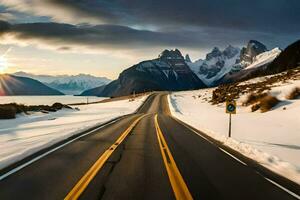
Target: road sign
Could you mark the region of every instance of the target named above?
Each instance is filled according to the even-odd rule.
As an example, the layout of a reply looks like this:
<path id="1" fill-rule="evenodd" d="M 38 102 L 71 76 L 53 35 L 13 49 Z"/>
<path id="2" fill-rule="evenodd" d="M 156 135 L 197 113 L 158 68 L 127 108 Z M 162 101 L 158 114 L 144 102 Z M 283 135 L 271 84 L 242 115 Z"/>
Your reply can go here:
<path id="1" fill-rule="evenodd" d="M 226 101 L 226 113 L 230 114 L 229 115 L 229 132 L 228 137 L 231 137 L 231 114 L 236 114 L 236 101 L 232 100 L 234 101 Z"/>
<path id="2" fill-rule="evenodd" d="M 226 104 L 226 113 L 232 114 L 236 114 L 236 101 L 227 101 Z"/>

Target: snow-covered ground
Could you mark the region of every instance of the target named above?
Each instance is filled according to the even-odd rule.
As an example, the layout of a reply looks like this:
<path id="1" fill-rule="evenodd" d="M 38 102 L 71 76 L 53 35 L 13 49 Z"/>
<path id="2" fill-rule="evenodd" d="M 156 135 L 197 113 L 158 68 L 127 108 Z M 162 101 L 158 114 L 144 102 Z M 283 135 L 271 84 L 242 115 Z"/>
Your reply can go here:
<path id="1" fill-rule="evenodd" d="M 271 94 L 283 101 L 270 111 L 265 113 L 255 112 L 251 112 L 250 107 L 244 107 L 240 105 L 244 97 L 242 96 L 238 102 L 237 114 L 232 116 L 232 138 L 228 139 L 228 126 L 229 116 L 225 112 L 225 104 L 213 105 L 206 101 L 211 98 L 213 89 L 207 89 L 172 93 L 169 97 L 169 102 L 172 115 L 213 137 L 234 149 L 255 160 L 272 170 L 283 175 L 300 184 L 300 99 L 292 100 L 285 99 L 286 94 L 293 88 L 300 85 L 300 79 L 272 88 Z"/>
<path id="2" fill-rule="evenodd" d="M 0 104 L 4 104 L 13 103 L 29 105 L 51 105 L 57 102 L 64 104 L 84 103 L 88 102 L 90 103 L 94 102 L 98 102 L 102 100 L 107 99 L 106 97 L 86 96 L 81 96 L 63 95 L 57 96 L 53 95 L 51 96 L 0 96 Z"/>
<path id="3" fill-rule="evenodd" d="M 103 123 L 119 116 L 132 113 L 143 103 L 147 96 L 136 98 L 135 101 L 124 100 L 104 103 L 76 106 L 80 109 L 79 111 L 66 109 L 54 113 L 48 114 L 37 113 L 30 115 L 19 115 L 16 119 L 8 120 L 0 120 L 0 169 L 1 169 L 25 157 L 68 137 L 79 133 L 92 127 Z"/>

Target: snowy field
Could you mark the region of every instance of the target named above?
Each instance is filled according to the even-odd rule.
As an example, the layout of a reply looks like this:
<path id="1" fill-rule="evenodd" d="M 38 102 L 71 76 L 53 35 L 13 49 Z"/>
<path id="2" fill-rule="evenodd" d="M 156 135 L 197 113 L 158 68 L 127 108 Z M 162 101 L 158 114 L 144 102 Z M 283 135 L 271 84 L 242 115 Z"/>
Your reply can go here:
<path id="1" fill-rule="evenodd" d="M 240 105 L 244 97 L 242 96 L 238 102 L 237 114 L 232 116 L 232 139 L 227 139 L 229 115 L 225 113 L 225 104 L 211 105 L 208 101 L 211 97 L 213 89 L 206 89 L 193 91 L 179 92 L 174 93 L 169 96 L 169 102 L 172 115 L 213 137 L 234 149 L 251 158 L 256 160 L 263 165 L 276 172 L 279 173 L 300 184 L 300 99 L 292 100 L 285 99 L 286 94 L 293 88 L 300 85 L 300 81 L 298 80 L 272 88 L 271 94 L 275 96 L 282 101 L 282 102 L 270 111 L 265 113 L 255 112 L 251 112 L 250 107 L 244 107 Z"/>
<path id="2" fill-rule="evenodd" d="M 7 120 L 0 120 L 0 169 L 1 169 L 25 157 L 68 137 L 110 120 L 119 116 L 132 113 L 143 103 L 147 96 L 136 98 L 135 101 L 124 100 L 104 103 L 76 106 L 80 109 L 79 111 L 66 109 L 53 113 L 49 114 L 36 113 L 28 116 L 20 115 L 15 119 Z"/>
<path id="3" fill-rule="evenodd" d="M 57 96 L 53 95 L 55 96 L 0 96 L 0 104 L 14 103 L 30 105 L 51 105 L 57 102 L 64 104 L 84 103 L 89 102 L 95 102 L 100 101 L 107 98 L 101 97 L 95 97 L 91 96 L 87 97 L 85 96 L 81 96 L 63 95 Z"/>

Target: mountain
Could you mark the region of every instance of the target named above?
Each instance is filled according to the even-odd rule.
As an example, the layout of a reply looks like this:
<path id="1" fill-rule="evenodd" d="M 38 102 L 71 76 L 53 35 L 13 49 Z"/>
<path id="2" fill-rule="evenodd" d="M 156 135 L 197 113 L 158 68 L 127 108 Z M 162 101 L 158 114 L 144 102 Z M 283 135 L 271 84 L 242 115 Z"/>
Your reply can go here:
<path id="1" fill-rule="evenodd" d="M 251 65 L 249 64 L 253 63 L 255 57 L 260 54 L 267 51 L 267 47 L 265 45 L 258 41 L 254 40 L 250 40 L 247 45 L 247 46 L 242 48 L 241 50 L 240 57 L 240 61 L 242 64 L 243 65 Z"/>
<path id="2" fill-rule="evenodd" d="M 299 40 L 294 43 L 290 45 L 284 50 L 280 53 L 278 47 L 276 50 L 276 48 L 269 52 L 270 53 L 269 57 L 276 57 L 270 63 L 254 67 L 249 66 L 243 70 L 239 72 L 231 74 L 228 74 L 218 81 L 216 84 L 232 83 L 233 82 L 242 81 L 256 77 L 270 75 L 282 72 L 291 69 L 295 68 L 300 66 L 300 40 Z M 257 55 L 260 57 L 265 57 L 260 54 L 261 56 Z M 273 52 L 274 55 L 270 54 Z"/>
<path id="3" fill-rule="evenodd" d="M 174 50 L 165 50 L 160 54 L 158 58 L 141 62 L 125 70 L 119 75 L 118 79 L 113 81 L 104 87 L 99 87 L 83 92 L 82 95 L 110 96 L 119 96 L 132 94 L 134 92 L 138 93 L 146 91 L 158 90 L 159 91 L 163 90 L 172 91 L 186 90 L 202 88 L 206 87 L 206 86 L 189 67 L 186 63 L 184 58 L 181 53 L 178 49 Z"/>
<path id="4" fill-rule="evenodd" d="M 215 81 L 223 77 L 226 73 L 230 72 L 235 65 L 239 62 L 240 53 L 240 49 L 236 47 L 230 45 L 222 51 L 218 48 L 214 47 L 212 51 L 205 56 L 207 57 L 203 60 L 200 59 L 193 63 L 191 62 L 186 62 L 189 66 L 194 72 L 205 84 L 209 86 Z"/>
<path id="5" fill-rule="evenodd" d="M 24 77 L 20 77 L 12 75 L 4 74 L 5 75 L 0 75 L 0 96 L 19 95 L 64 95 L 64 94 L 56 90 L 51 88 L 36 80 L 30 78 Z"/>
<path id="6" fill-rule="evenodd" d="M 189 55 L 187 54 L 186 53 L 185 60 L 187 62 L 192 62 Z"/>
<path id="7" fill-rule="evenodd" d="M 271 64 L 266 67 L 266 73 L 268 74 L 272 74 L 279 73 L 286 70 L 292 69 L 296 67 L 300 66 L 300 40 L 297 41 L 290 45 L 277 57 L 274 60 Z"/>
<path id="8" fill-rule="evenodd" d="M 195 62 L 186 62 L 189 66 L 206 85 L 211 86 L 215 86 L 221 83 L 229 77 L 231 81 L 235 81 L 232 78 L 239 79 L 239 77 L 244 75 L 245 71 L 247 72 L 251 68 L 261 67 L 269 64 L 279 55 L 281 51 L 278 47 L 268 51 L 265 45 L 258 41 L 254 40 L 250 40 L 245 47 L 241 49 L 234 47 L 230 45 L 222 51 L 219 48 L 215 47 L 211 52 L 207 54 L 205 59 L 203 60 L 200 59 Z"/>
<path id="9" fill-rule="evenodd" d="M 264 52 L 252 58 L 252 63 L 245 67 L 245 69 L 247 69 L 254 68 L 263 66 L 264 65 L 271 63 L 281 52 L 281 50 L 277 47 L 269 51 Z"/>
<path id="10" fill-rule="evenodd" d="M 144 61 L 125 70 L 120 74 L 118 79 L 105 86 L 95 88 L 86 91 L 81 95 L 113 96 L 130 95 L 133 91 L 140 92 L 154 90 L 184 90 L 200 88 L 207 86 L 218 86 L 216 85 L 241 81 L 256 77 L 278 73 L 296 67 L 300 65 L 300 40 L 289 46 L 283 51 L 278 48 L 268 50 L 264 44 L 255 40 L 250 40 L 244 48 L 240 49 L 230 45 L 223 50 L 216 47 L 202 59 L 192 62 L 188 54 L 184 58 L 181 54 L 179 50 L 166 50 L 162 52 L 158 58 L 152 60 Z"/>
<path id="11" fill-rule="evenodd" d="M 71 75 L 73 76 L 65 75 L 52 76 L 48 75 L 37 75 L 24 72 L 17 72 L 13 75 L 31 78 L 41 81 L 41 82 L 50 87 L 63 92 L 66 94 L 80 94 L 82 91 L 104 85 L 112 81 L 104 77 L 96 77 L 91 75 L 85 74 Z"/>

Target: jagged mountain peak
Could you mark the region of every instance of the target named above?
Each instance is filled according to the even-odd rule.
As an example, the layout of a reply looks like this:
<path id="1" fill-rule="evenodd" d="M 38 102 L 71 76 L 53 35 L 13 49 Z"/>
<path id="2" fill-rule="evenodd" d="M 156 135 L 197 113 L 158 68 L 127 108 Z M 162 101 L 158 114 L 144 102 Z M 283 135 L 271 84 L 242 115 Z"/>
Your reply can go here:
<path id="1" fill-rule="evenodd" d="M 233 45 L 228 45 L 222 52 L 218 47 L 214 47 L 211 52 L 206 55 L 206 60 L 208 61 L 214 58 L 223 57 L 225 57 L 229 59 L 233 57 L 239 53 L 240 51 L 241 50 L 237 47 L 231 46 Z"/>
<path id="2" fill-rule="evenodd" d="M 159 56 L 160 59 L 163 60 L 177 59 L 181 59 L 183 60 L 184 58 L 181 53 L 178 49 L 173 50 L 169 50 L 167 49 L 163 51 Z"/>
<path id="3" fill-rule="evenodd" d="M 247 66 L 248 65 L 252 63 L 254 58 L 258 55 L 264 52 L 268 51 L 267 47 L 262 43 L 256 40 L 250 40 L 247 44 L 247 46 L 242 48 L 241 52 L 240 59 L 243 65 Z"/>
<path id="4" fill-rule="evenodd" d="M 251 48 L 255 50 L 257 53 L 258 54 L 268 51 L 267 47 L 262 43 L 256 40 L 250 40 L 248 43 L 247 48 Z"/>
<path id="5" fill-rule="evenodd" d="M 189 54 L 186 54 L 185 59 L 186 62 L 192 62 L 190 58 Z"/>
<path id="6" fill-rule="evenodd" d="M 227 58 L 231 58 L 238 54 L 240 51 L 241 50 L 237 47 L 233 47 L 232 45 L 228 45 L 225 49 L 224 48 L 223 55 L 227 57 Z"/>
<path id="7" fill-rule="evenodd" d="M 260 49 L 262 49 L 266 51 L 267 49 L 267 47 L 262 43 L 256 40 L 250 40 L 248 43 L 248 47 L 250 45 L 255 48 Z"/>
<path id="8" fill-rule="evenodd" d="M 222 55 L 222 53 L 218 47 L 214 47 L 212 51 L 206 55 L 206 60 L 210 60 L 215 57 L 218 57 Z"/>
<path id="9" fill-rule="evenodd" d="M 218 47 L 214 47 L 211 52 L 206 55 L 206 59 L 204 60 L 200 60 L 193 63 L 187 63 L 189 66 L 198 76 L 206 85 L 210 85 L 214 80 L 219 78 L 224 75 L 222 74 L 228 73 L 231 69 L 237 62 L 239 60 L 240 50 L 238 47 L 233 47 L 232 45 L 228 45 L 224 50 L 220 50 Z"/>

